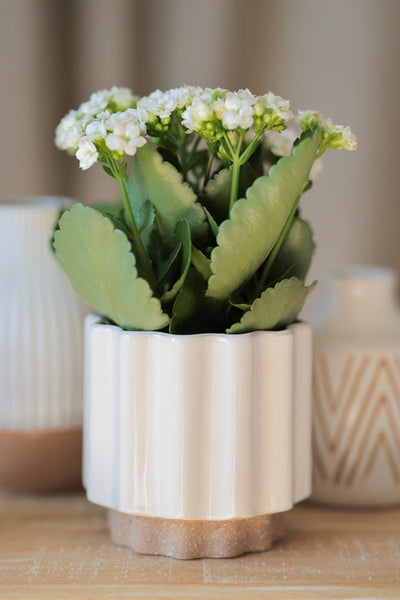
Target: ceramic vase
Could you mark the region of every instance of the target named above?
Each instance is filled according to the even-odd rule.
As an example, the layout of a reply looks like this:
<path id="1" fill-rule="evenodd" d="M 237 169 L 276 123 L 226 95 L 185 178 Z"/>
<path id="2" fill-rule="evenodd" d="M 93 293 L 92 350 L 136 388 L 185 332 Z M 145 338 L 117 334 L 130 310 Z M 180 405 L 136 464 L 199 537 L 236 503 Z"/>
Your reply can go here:
<path id="1" fill-rule="evenodd" d="M 374 267 L 351 267 L 337 273 L 331 280 L 330 305 L 323 320 L 315 332 L 314 351 L 314 440 L 313 499 L 323 503 L 362 506 L 382 506 L 400 503 L 400 312 L 396 297 L 396 274 L 389 269 Z"/>
<path id="2" fill-rule="evenodd" d="M 244 552 L 265 550 L 282 535 L 282 514 L 311 493 L 311 327 L 300 322 L 283 331 L 273 332 L 262 331 L 239 335 L 214 334 L 174 335 L 157 332 L 129 332 L 99 322 L 96 317 L 88 317 L 86 324 L 85 370 L 84 482 L 89 500 L 110 509 L 110 531 L 114 542 L 132 547 L 139 552 L 185 558 L 235 556 Z"/>
<path id="3" fill-rule="evenodd" d="M 77 298 L 65 276 L 52 255 L 50 248 L 50 239 L 59 211 L 69 203 L 65 200 L 51 197 L 18 199 L 0 202 L 0 385 L 0 488 L 36 491 L 65 489 L 78 486 L 80 482 L 82 434 L 83 344 L 83 322 L 86 310 Z"/>

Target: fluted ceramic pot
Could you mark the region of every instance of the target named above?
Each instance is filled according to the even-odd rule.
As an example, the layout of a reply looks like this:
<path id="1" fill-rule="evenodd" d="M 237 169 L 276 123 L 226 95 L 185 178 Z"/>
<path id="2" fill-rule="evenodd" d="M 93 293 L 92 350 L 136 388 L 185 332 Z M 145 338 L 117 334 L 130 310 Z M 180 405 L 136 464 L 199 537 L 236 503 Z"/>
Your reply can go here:
<path id="1" fill-rule="evenodd" d="M 397 276 L 391 269 L 363 266 L 344 269 L 331 278 L 325 317 L 315 332 L 314 405 L 314 448 L 313 499 L 322 503 L 358 506 L 384 506 L 400 503 L 400 313 L 396 292 Z"/>
<path id="2" fill-rule="evenodd" d="M 279 332 L 256 332 L 239 335 L 210 334 L 188 335 L 172 335 L 156 332 L 126 332 L 115 326 L 101 324 L 96 317 L 88 317 L 86 322 L 84 452 L 84 481 L 89 500 L 110 509 L 111 538 L 117 543 L 130 546 L 140 552 L 186 558 L 210 556 L 234 556 L 244 552 L 266 550 L 282 533 L 281 514 L 309 495 L 311 483 L 311 329 L 306 323 L 299 323 Z"/>
<path id="3" fill-rule="evenodd" d="M 77 298 L 65 276 L 57 264 L 50 250 L 51 235 L 60 210 L 68 205 L 68 201 L 60 198 L 47 197 L 43 198 L 20 198 L 0 201 L 0 433 L 0 488 L 39 491 L 71 488 L 80 485 L 82 434 L 83 344 L 83 322 L 86 310 Z"/>

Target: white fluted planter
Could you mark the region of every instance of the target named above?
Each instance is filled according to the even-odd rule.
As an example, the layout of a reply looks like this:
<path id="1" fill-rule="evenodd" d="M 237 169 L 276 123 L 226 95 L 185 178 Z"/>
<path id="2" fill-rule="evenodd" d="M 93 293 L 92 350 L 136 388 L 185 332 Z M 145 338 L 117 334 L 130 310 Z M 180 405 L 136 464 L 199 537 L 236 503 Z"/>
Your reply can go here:
<path id="1" fill-rule="evenodd" d="M 49 198 L 18 198 L 0 202 L 0 384 L 0 487 L 23 489 L 59 489 L 78 485 L 81 459 L 82 405 L 83 320 L 86 310 L 77 298 L 64 274 L 58 266 L 50 250 L 50 238 L 60 210 L 69 203 L 65 199 Z"/>
<path id="2" fill-rule="evenodd" d="M 184 557 L 235 555 L 245 551 L 266 549 L 280 533 L 280 527 L 273 515 L 286 511 L 311 493 L 311 451 L 310 434 L 311 412 L 310 384 L 311 374 L 311 330 L 307 324 L 298 323 L 281 332 L 257 332 L 241 335 L 206 334 L 181 336 L 154 332 L 126 332 L 117 327 L 100 324 L 97 318 L 88 316 L 86 324 L 84 451 L 84 481 L 89 499 L 112 510 L 111 528 L 114 541 L 130 545 L 139 551 Z"/>

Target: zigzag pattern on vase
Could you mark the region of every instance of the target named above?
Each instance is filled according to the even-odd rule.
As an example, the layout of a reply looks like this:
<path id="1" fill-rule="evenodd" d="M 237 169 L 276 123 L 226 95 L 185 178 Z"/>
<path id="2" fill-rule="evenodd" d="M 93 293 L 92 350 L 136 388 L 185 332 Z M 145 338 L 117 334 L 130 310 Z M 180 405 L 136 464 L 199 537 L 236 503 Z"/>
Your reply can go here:
<path id="1" fill-rule="evenodd" d="M 326 354 L 320 353 L 316 356 L 313 382 L 314 392 L 313 456 L 315 478 L 348 487 L 368 481 L 377 466 L 378 456 L 383 453 L 395 485 L 400 484 L 400 356 L 395 357 L 355 355 L 347 356 L 336 374 L 337 387 L 334 383 L 333 362 L 329 360 Z"/>

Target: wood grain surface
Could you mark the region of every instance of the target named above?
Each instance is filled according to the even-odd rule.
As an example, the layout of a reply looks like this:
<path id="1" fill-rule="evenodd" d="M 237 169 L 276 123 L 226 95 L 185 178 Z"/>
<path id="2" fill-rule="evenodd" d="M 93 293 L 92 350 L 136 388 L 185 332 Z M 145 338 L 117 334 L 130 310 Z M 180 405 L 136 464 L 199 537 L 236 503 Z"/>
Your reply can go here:
<path id="1" fill-rule="evenodd" d="M 363 598 L 400 598 L 400 510 L 368 511 L 331 510 L 303 504 L 287 514 L 287 536 L 270 551 L 229 559 L 211 559 L 187 561 L 135 554 L 132 550 L 112 545 L 106 527 L 106 511 L 88 503 L 82 493 L 58 496 L 32 496 L 0 495 L 0 598 L 28 600 L 101 599 L 123 598 L 140 599 L 228 599 L 251 600 L 255 599 L 316 600 Z"/>

